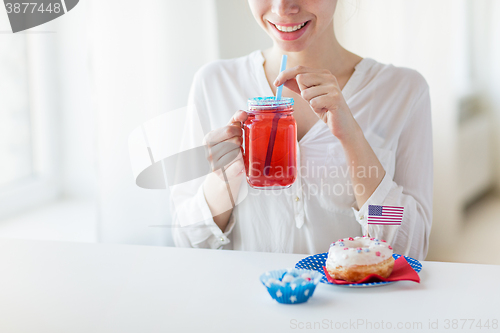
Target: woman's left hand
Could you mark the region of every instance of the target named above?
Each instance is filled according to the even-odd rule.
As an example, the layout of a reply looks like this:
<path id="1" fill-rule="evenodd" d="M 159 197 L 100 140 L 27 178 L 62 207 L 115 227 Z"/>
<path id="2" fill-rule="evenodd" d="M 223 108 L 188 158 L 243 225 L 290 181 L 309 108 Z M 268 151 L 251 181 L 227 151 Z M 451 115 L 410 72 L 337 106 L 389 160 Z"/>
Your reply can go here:
<path id="1" fill-rule="evenodd" d="M 287 69 L 280 73 L 274 83 L 276 87 L 284 83 L 284 86 L 298 94 L 309 103 L 314 112 L 327 124 L 331 132 L 341 141 L 348 140 L 356 131 L 359 127 L 352 114 L 343 96 L 336 78 L 330 71 L 300 66 Z"/>

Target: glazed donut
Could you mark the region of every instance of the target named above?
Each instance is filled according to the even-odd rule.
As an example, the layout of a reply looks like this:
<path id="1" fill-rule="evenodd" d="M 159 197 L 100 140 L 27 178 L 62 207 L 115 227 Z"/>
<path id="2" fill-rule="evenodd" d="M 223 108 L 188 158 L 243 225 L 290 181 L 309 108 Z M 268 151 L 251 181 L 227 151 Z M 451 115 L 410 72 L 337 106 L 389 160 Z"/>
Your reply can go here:
<path id="1" fill-rule="evenodd" d="M 386 278 L 391 274 L 394 266 L 393 251 L 392 247 L 384 240 L 380 240 L 365 236 L 360 237 L 341 239 L 331 244 L 326 263 L 326 268 L 331 277 L 335 279 L 339 279 L 351 282 L 355 282 L 360 280 L 371 274 L 376 274 Z"/>

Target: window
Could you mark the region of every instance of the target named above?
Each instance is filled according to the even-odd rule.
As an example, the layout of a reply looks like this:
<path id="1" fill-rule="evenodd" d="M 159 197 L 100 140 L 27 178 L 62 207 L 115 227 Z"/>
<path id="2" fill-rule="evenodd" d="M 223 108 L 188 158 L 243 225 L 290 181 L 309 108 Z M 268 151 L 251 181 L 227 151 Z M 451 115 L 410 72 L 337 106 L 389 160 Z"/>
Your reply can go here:
<path id="1" fill-rule="evenodd" d="M 58 169 L 58 144 L 57 117 L 58 108 L 57 97 L 57 56 L 55 48 L 56 33 L 47 33 L 47 24 L 40 29 L 34 28 L 29 31 L 12 34 L 6 11 L 0 10 L 0 219 L 9 215 L 53 199 L 59 194 Z"/>
<path id="2" fill-rule="evenodd" d="M 18 35 L 3 33 L 0 36 L 0 154 L 0 188 L 31 176 L 33 172 L 30 117 L 26 49 L 26 35 Z M 9 26 L 6 15 L 0 15 L 0 25 L 2 29 Z"/>

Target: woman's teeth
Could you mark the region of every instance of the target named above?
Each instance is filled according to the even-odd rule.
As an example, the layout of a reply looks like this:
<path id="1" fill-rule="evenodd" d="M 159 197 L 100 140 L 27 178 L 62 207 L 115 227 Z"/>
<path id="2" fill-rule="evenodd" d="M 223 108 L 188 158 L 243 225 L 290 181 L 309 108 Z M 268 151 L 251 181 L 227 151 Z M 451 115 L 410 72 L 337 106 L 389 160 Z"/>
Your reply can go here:
<path id="1" fill-rule="evenodd" d="M 284 27 L 286 26 L 275 25 L 275 27 L 279 30 L 283 32 L 293 32 L 298 30 L 302 28 L 308 22 L 304 22 L 304 23 L 291 27 L 293 26 Z"/>

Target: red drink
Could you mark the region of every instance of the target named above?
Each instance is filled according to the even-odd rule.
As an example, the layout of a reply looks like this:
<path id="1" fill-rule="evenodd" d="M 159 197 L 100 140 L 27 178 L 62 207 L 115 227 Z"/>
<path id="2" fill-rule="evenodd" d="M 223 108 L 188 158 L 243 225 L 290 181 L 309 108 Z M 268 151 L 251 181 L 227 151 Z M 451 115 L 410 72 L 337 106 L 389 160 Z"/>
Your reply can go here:
<path id="1" fill-rule="evenodd" d="M 296 124 L 293 114 L 293 98 L 285 98 L 276 101 L 273 97 L 249 99 L 248 119 L 244 122 L 244 158 L 247 180 L 250 186 L 261 189 L 276 189 L 290 187 L 295 180 L 297 174 L 296 151 Z"/>

